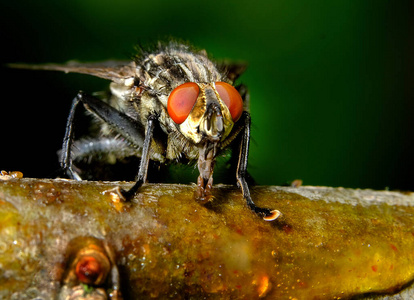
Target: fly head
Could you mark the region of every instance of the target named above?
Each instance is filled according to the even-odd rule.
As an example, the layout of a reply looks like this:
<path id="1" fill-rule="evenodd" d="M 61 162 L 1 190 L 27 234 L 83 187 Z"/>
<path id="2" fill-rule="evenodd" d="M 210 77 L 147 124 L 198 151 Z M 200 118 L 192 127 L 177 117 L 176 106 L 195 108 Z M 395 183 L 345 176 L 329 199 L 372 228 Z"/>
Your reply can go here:
<path id="1" fill-rule="evenodd" d="M 241 116 L 243 109 L 243 101 L 238 91 L 232 86 L 225 82 L 199 83 L 191 82 L 187 82 L 175 88 L 171 93 L 168 99 L 168 113 L 171 118 L 176 124 L 177 128 L 183 136 L 197 146 L 199 154 L 198 161 L 198 168 L 200 173 L 198 184 L 200 188 L 199 195 L 200 200 L 206 198 L 212 185 L 212 177 L 216 155 L 220 147 L 221 142 L 225 141 L 231 132 L 235 123 Z"/>

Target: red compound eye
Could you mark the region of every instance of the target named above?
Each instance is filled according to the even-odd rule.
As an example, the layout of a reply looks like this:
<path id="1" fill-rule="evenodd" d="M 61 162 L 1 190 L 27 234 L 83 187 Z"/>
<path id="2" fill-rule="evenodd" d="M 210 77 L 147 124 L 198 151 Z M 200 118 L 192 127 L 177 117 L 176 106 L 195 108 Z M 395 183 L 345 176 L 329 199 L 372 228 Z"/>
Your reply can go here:
<path id="1" fill-rule="evenodd" d="M 175 123 L 180 124 L 184 122 L 190 113 L 198 97 L 199 93 L 199 88 L 197 84 L 193 82 L 189 82 L 181 85 L 175 88 L 171 93 L 168 99 L 167 109 L 169 115 Z"/>
<path id="2" fill-rule="evenodd" d="M 222 100 L 226 105 L 228 107 L 233 120 L 235 122 L 239 119 L 243 111 L 243 101 L 238 91 L 232 86 L 231 85 L 224 82 L 217 82 L 215 83 L 216 89 Z"/>

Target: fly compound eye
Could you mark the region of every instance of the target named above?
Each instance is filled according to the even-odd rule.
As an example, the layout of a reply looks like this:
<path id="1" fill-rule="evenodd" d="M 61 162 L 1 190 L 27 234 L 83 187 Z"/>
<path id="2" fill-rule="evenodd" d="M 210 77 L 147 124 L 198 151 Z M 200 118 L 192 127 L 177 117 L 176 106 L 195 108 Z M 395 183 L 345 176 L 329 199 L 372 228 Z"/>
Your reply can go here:
<path id="1" fill-rule="evenodd" d="M 180 124 L 184 122 L 190 113 L 198 97 L 199 93 L 199 88 L 197 84 L 193 82 L 189 82 L 181 85 L 175 88 L 171 93 L 168 99 L 167 109 L 168 113 L 171 118 L 176 124 Z"/>
<path id="2" fill-rule="evenodd" d="M 239 119 L 243 111 L 243 101 L 238 91 L 232 86 L 231 85 L 224 82 L 216 82 L 215 85 L 217 91 L 221 99 L 226 105 L 228 107 L 233 120 L 235 122 Z"/>

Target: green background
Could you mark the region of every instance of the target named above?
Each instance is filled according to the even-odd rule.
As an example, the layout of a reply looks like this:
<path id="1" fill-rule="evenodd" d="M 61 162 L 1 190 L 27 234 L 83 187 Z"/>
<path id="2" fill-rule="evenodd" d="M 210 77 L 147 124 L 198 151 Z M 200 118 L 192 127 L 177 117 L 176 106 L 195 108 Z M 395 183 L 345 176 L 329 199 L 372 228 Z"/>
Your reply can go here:
<path id="1" fill-rule="evenodd" d="M 87 0 L 65 1 L 1 1 L 0 9 L 1 17 L 2 62 L 25 62 L 29 63 L 62 62 L 72 59 L 87 61 L 129 58 L 135 44 L 150 42 L 170 36 L 186 40 L 211 53 L 213 58 L 247 61 L 250 67 L 240 80 L 250 88 L 253 126 L 249 170 L 260 184 L 281 184 L 296 179 L 304 179 L 304 184 L 384 189 L 414 189 L 413 176 L 413 79 L 413 1 L 363 1 L 359 0 L 311 1 L 286 0 L 262 1 L 166 1 L 107 1 Z M 57 168 L 56 150 L 59 149 L 71 100 L 79 89 L 89 92 L 104 89 L 108 82 L 86 76 L 2 69 L 2 88 L 0 169 L 21 170 L 27 176 L 38 177 L 47 176 Z"/>

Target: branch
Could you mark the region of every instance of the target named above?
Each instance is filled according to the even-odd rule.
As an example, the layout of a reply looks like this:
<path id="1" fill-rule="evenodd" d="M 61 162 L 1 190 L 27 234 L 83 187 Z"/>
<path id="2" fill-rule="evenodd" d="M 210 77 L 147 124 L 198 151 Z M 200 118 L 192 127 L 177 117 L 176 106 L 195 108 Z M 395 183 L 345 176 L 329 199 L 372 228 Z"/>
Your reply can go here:
<path id="1" fill-rule="evenodd" d="M 79 288 L 85 296 L 106 289 L 113 297 L 120 288 L 125 299 L 162 298 L 230 298 L 253 299 L 266 296 L 271 299 L 342 299 L 354 296 L 399 293 L 414 295 L 411 285 L 414 279 L 414 195 L 410 193 L 319 187 L 251 187 L 252 198 L 260 206 L 279 210 L 284 214 L 275 222 L 266 222 L 250 211 L 245 204 L 240 192 L 236 187 L 217 185 L 213 190 L 216 199 L 203 206 L 192 197 L 195 189 L 192 185 L 148 184 L 142 187 L 132 203 L 120 202 L 114 189 L 118 186 L 128 188 L 130 183 L 24 179 L 12 179 L 0 182 L 0 298 L 37 298 L 52 299 Z M 106 263 L 96 264 L 87 259 L 88 255 Z"/>

